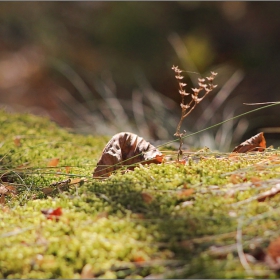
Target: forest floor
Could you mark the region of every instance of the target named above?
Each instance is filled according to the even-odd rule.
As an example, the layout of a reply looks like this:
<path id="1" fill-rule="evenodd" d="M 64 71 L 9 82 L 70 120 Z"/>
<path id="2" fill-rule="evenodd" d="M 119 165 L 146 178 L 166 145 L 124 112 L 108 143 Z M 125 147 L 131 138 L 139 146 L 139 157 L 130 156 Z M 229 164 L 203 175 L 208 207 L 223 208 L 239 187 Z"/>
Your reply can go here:
<path id="1" fill-rule="evenodd" d="M 205 150 L 184 152 L 183 162 L 176 162 L 176 152 L 166 148 L 162 152 L 168 160 L 160 164 L 140 165 L 132 171 L 118 171 L 105 180 L 92 179 L 92 173 L 109 138 L 78 135 L 58 127 L 47 119 L 26 115 L 9 114 L 0 111 L 0 170 L 1 174 L 0 199 L 0 278 L 154 278 L 278 278 L 280 250 L 279 232 L 280 172 L 280 149 L 269 148 L 262 152 L 239 154 Z"/>

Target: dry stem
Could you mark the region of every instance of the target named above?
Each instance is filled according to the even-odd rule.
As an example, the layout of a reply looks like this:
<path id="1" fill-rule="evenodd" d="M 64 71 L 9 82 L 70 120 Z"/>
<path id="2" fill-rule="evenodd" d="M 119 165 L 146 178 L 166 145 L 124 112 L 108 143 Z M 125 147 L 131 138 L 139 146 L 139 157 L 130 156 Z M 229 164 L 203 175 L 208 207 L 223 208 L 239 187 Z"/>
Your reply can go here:
<path id="1" fill-rule="evenodd" d="M 180 131 L 183 120 L 193 111 L 197 104 L 201 102 L 217 85 L 213 85 L 213 81 L 217 73 L 211 71 L 211 75 L 205 79 L 198 78 L 198 82 L 199 88 L 192 88 L 192 93 L 187 93 L 184 88 L 187 84 L 180 81 L 184 78 L 181 74 L 182 72 L 183 71 L 178 68 L 178 66 L 173 66 L 172 69 L 175 73 L 175 77 L 178 81 L 179 85 L 179 94 L 181 95 L 182 99 L 181 103 L 180 105 L 182 110 L 181 113 L 181 117 L 174 135 L 179 137 L 180 141 L 180 145 L 178 151 L 178 159 L 179 161 L 179 157 L 182 153 L 183 135 L 185 134 L 180 132 Z M 191 100 L 187 103 L 186 101 L 185 103 L 185 97 L 190 95 L 191 96 Z M 200 97 L 199 94 L 203 94 Z M 209 83 L 206 83 L 206 79 L 207 81 Z"/>

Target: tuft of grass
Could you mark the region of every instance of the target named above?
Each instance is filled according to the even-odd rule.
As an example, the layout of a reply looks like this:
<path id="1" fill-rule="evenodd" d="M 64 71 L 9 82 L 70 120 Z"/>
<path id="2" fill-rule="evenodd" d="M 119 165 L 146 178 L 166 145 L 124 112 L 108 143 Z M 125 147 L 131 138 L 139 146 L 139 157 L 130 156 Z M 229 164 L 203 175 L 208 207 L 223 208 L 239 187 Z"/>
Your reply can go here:
<path id="1" fill-rule="evenodd" d="M 185 133 L 180 132 L 183 120 L 192 112 L 195 108 L 212 90 L 218 86 L 213 84 L 214 79 L 217 73 L 211 71 L 211 75 L 205 79 L 201 78 L 198 78 L 198 82 L 199 88 L 192 88 L 192 94 L 186 92 L 184 87 L 188 84 L 182 82 L 183 77 L 181 74 L 183 71 L 178 68 L 178 66 L 173 66 L 172 69 L 175 73 L 175 77 L 179 84 L 179 93 L 182 99 L 180 104 L 181 108 L 181 117 L 174 135 L 179 137 L 180 141 L 180 145 L 178 151 L 178 160 L 182 153 L 183 137 Z M 189 102 L 185 101 L 186 96 L 190 96 L 191 98 Z M 208 84 L 204 82 L 208 81 Z"/>

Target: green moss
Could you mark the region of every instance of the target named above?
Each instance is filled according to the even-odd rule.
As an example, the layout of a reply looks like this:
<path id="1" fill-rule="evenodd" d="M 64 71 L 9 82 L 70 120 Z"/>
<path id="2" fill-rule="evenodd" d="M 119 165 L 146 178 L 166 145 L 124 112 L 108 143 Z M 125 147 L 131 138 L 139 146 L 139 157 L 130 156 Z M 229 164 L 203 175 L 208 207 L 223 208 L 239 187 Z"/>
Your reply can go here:
<path id="1" fill-rule="evenodd" d="M 261 153 L 231 155 L 208 152 L 187 155 L 186 164 L 166 163 L 158 165 L 140 165 L 132 171 L 118 171 L 109 178 L 101 181 L 92 179 L 92 172 L 109 138 L 76 135 L 60 128 L 46 119 L 27 115 L 10 115 L 2 111 L 0 115 L 1 134 L 0 169 L 2 183 L 16 188 L 17 194 L 10 193 L 5 196 L 5 205 L 1 205 L 0 226 L 0 278 L 79 278 L 86 264 L 92 267 L 91 273 L 97 278 L 142 278 L 152 274 L 164 278 L 244 278 L 249 276 L 242 266 L 237 251 L 233 250 L 221 255 L 211 253 L 211 248 L 236 245 L 236 232 L 238 223 L 242 222 L 243 250 L 252 255 L 252 247 L 258 246 L 264 249 L 268 246 L 269 242 L 279 236 L 279 210 L 280 194 L 259 203 L 256 199 L 259 195 L 275 186 L 279 179 L 280 150 L 276 149 Z M 277 278 L 277 273 L 269 270 L 263 262 L 250 263 L 254 277 Z M 58 220 L 48 220 L 41 210 L 57 208 L 61 206 L 63 213 Z M 53 183 L 70 179 L 75 180 L 84 180 L 60 190 Z M 57 166 L 48 166 L 53 158 L 59 159 Z M 53 192 L 46 195 L 45 188 L 53 188 Z"/>

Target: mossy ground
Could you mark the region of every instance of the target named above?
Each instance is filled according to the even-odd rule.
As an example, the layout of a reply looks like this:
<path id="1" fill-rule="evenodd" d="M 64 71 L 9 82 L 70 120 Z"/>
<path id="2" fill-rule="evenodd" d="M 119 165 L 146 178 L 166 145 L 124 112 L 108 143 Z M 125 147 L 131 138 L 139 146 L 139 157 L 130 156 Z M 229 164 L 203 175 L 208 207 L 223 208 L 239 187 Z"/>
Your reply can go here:
<path id="1" fill-rule="evenodd" d="M 257 199 L 258 195 L 270 189 L 280 182 L 280 149 L 271 149 L 263 153 L 241 154 L 234 155 L 208 152 L 187 153 L 186 164 L 168 162 L 158 165 L 139 165 L 134 171 L 118 172 L 105 180 L 92 179 L 92 172 L 109 138 L 76 135 L 59 128 L 48 120 L 28 115 L 11 115 L 0 111 L 0 125 L 1 129 L 0 142 L 0 171 L 3 184 L 15 187 L 17 194 L 10 193 L 5 196 L 5 204 L 0 205 L 0 278 L 78 278 L 82 277 L 111 278 L 142 278 L 146 276 L 164 278 L 276 278 L 280 276 L 261 261 L 249 262 L 250 270 L 245 270 L 241 263 L 236 246 L 237 242 L 236 237 L 237 231 L 242 234 L 242 251 L 252 255 L 256 248 L 265 249 L 271 240 L 279 236 L 279 211 L 280 193 L 259 203 Z M 40 210 L 61 207 L 63 212 L 58 221 L 46 219 Z M 63 181 L 69 178 L 73 181 L 69 188 L 61 190 L 52 183 Z M 54 158 L 59 159 L 58 165 L 50 163 Z M 53 192 L 46 193 L 46 188 L 52 188 Z"/>

